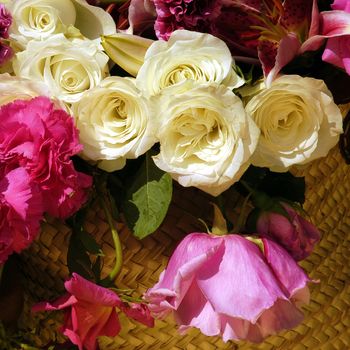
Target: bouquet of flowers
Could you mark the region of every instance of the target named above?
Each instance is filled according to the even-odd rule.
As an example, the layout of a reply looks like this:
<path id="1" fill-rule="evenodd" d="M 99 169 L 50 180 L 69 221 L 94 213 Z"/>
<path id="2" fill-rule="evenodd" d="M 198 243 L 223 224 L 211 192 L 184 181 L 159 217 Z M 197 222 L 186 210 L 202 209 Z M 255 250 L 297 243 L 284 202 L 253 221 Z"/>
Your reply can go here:
<path id="1" fill-rule="evenodd" d="M 30 306 L 32 314 L 64 315 L 59 332 L 63 335 L 39 347 L 49 349 L 104 349 L 100 338 L 117 336 L 124 326 L 125 317 L 151 328 L 171 314 L 181 335 L 194 327 L 207 337 L 220 336 L 224 342 L 237 341 L 263 342 L 266 337 L 297 326 L 303 319 L 302 305 L 309 303 L 309 288 L 322 281 L 311 279 L 299 264 L 311 254 L 322 236 L 303 208 L 305 197 L 305 179 L 296 173 L 315 160 L 326 156 L 340 140 L 343 156 L 350 162 L 347 134 L 349 128 L 346 117 L 350 80 L 350 2 L 346 0 L 323 1 L 309 0 L 131 0 L 127 1 L 45 0 L 8 0 L 0 4 L 0 268 L 3 273 L 0 286 L 0 305 L 9 303 L 1 295 L 1 288 L 11 288 L 11 264 L 21 258 L 42 234 L 47 223 L 63 220 L 70 229 L 69 238 L 60 248 L 66 252 L 67 271 L 61 284 L 65 291 L 54 300 L 38 301 Z M 193 196 L 182 187 L 199 189 L 201 206 L 211 205 L 213 214 L 200 219 L 203 227 L 178 239 L 164 271 L 156 271 L 158 283 L 143 288 L 142 295 L 122 286 L 123 256 L 129 254 L 118 231 L 122 224 L 140 242 L 157 231 L 171 210 L 171 202 L 176 195 Z M 18 330 L 17 320 L 21 311 L 21 296 L 1 314 L 0 342 L 4 349 L 31 349 L 39 344 L 25 345 L 26 333 Z M 89 213 L 102 209 L 114 249 L 105 251 L 99 238 L 86 228 Z M 232 197 L 242 198 L 232 205 Z"/>

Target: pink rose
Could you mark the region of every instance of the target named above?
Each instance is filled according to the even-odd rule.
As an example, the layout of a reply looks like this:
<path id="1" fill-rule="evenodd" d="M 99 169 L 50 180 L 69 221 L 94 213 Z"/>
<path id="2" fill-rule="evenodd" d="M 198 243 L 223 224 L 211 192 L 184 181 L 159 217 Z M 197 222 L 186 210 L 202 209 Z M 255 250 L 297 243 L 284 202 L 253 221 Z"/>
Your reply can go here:
<path id="1" fill-rule="evenodd" d="M 10 169 L 20 166 L 26 169 L 33 183 L 38 185 L 42 194 L 44 206 L 44 210 L 54 216 L 65 218 L 75 213 L 87 199 L 87 189 L 92 183 L 91 177 L 76 171 L 72 162 L 71 157 L 83 149 L 78 140 L 78 132 L 74 125 L 73 118 L 63 110 L 55 109 L 53 104 L 47 97 L 38 97 L 31 100 L 19 100 L 1 107 L 0 112 L 0 118 L 2 122 L 0 128 L 0 166 Z"/>
<path id="2" fill-rule="evenodd" d="M 158 283 L 146 292 L 145 298 L 149 303 L 149 308 L 154 315 L 161 318 L 172 312 L 181 332 L 191 327 L 199 328 L 205 335 L 211 336 L 218 335 L 222 336 L 224 341 L 244 339 L 255 342 L 260 342 L 266 337 L 281 330 L 295 327 L 304 317 L 298 307 L 300 302 L 308 302 L 308 277 L 285 250 L 275 243 L 266 239 L 262 240 L 264 247 L 264 254 L 254 243 L 239 235 L 231 234 L 224 236 L 215 236 L 202 233 L 191 233 L 179 245 L 170 259 L 167 268 L 161 275 Z"/>
<path id="3" fill-rule="evenodd" d="M 288 205 L 284 203 L 281 203 L 283 207 L 286 211 L 289 217 L 286 217 L 281 214 L 272 212 L 263 212 L 259 217 L 256 224 L 257 233 L 261 236 L 275 241 L 284 247 L 296 261 L 304 259 L 311 254 L 314 247 L 320 240 L 320 233 L 316 227 L 302 217 L 293 209 Z"/>
<path id="4" fill-rule="evenodd" d="M 147 313 L 143 306 L 137 306 L 127 307 L 121 300 L 117 294 L 106 288 L 97 285 L 87 280 L 74 272 L 72 278 L 65 282 L 65 288 L 68 293 L 52 303 L 46 302 L 39 303 L 33 307 L 33 311 L 54 310 L 61 310 L 66 309 L 65 322 L 62 328 L 62 332 L 69 338 L 72 343 L 78 346 L 80 350 L 86 349 L 91 350 L 97 349 L 97 337 L 102 336 L 108 336 L 113 337 L 117 335 L 121 329 L 116 308 L 121 308 L 127 311 L 127 315 L 132 317 L 149 326 L 153 326 L 153 322 L 149 320 L 149 312 Z"/>

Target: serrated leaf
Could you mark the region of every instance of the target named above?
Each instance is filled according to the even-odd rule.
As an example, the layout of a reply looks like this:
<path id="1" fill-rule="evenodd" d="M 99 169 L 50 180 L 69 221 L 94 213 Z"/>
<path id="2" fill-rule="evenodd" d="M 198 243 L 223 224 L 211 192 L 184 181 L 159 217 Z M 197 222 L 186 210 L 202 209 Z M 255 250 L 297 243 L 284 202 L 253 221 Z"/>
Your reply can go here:
<path id="1" fill-rule="evenodd" d="M 172 195 L 172 180 L 170 175 L 157 168 L 151 157 L 151 153 L 148 152 L 143 163 L 139 169 L 133 181 L 126 194 L 126 198 L 123 204 L 124 213 L 129 227 L 133 232 L 135 236 L 141 239 L 157 230 L 164 219 L 171 201 Z"/>

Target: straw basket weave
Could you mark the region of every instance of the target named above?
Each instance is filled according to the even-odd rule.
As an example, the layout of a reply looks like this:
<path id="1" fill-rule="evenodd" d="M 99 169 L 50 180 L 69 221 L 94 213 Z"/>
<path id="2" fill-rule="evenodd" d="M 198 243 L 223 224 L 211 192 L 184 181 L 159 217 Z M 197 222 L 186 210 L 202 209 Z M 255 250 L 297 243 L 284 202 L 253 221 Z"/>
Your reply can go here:
<path id="1" fill-rule="evenodd" d="M 350 261 L 350 168 L 341 157 L 338 147 L 334 147 L 326 158 L 314 162 L 302 170 L 297 170 L 296 175 L 305 176 L 307 187 L 305 209 L 322 233 L 322 240 L 313 253 L 302 265 L 314 280 L 320 280 L 320 283 L 311 285 L 311 304 L 305 308 L 305 321 L 296 328 L 268 338 L 264 343 L 257 345 L 243 342 L 237 343 L 232 342 L 224 343 L 220 338 L 203 336 L 196 329 L 183 336 L 178 335 L 175 325 L 171 318 L 164 321 L 156 321 L 156 328 L 150 329 L 129 320 L 121 315 L 122 332 L 115 338 L 100 337 L 101 349 L 111 350 L 136 349 L 176 349 L 197 350 L 232 349 L 266 349 L 299 350 L 308 349 L 339 350 L 350 349 Z M 183 189 L 176 185 L 173 201 L 166 219 L 157 232 L 141 241 L 134 238 L 123 224 L 117 224 L 123 245 L 124 265 L 117 282 L 118 287 L 135 289 L 136 294 L 141 294 L 155 283 L 179 240 L 187 233 L 204 229 L 196 218 L 209 219 L 212 210 L 204 193 L 194 189 Z M 26 305 L 21 322 L 23 327 L 35 329 L 30 338 L 39 346 L 46 344 L 51 339 L 63 340 L 57 331 L 60 319 L 59 315 L 54 319 L 44 314 L 30 315 L 29 306 L 36 301 L 55 298 L 63 292 L 63 280 L 67 277 L 66 256 L 70 231 L 63 223 L 53 220 L 44 224 L 40 238 L 22 255 L 23 263 L 22 267 L 26 282 Z M 95 236 L 102 245 L 107 258 L 104 271 L 107 273 L 113 261 L 113 249 L 107 223 L 100 207 L 89 213 L 85 228 Z M 232 196 L 232 207 L 239 206 L 240 198 Z"/>

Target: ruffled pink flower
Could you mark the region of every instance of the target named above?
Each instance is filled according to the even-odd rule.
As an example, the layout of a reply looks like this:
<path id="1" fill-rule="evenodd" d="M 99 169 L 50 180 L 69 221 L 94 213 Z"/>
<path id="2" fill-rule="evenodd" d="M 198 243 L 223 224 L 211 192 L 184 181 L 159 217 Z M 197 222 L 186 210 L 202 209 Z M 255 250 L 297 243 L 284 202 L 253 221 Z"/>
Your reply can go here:
<path id="1" fill-rule="evenodd" d="M 260 236 L 268 238 L 277 242 L 287 250 L 294 259 L 298 261 L 304 259 L 311 254 L 315 245 L 320 241 L 320 233 L 316 227 L 298 214 L 295 210 L 285 203 L 281 203 L 289 216 L 289 218 L 277 213 L 271 212 L 263 212 L 259 217 L 256 224 L 257 232 Z"/>
<path id="2" fill-rule="evenodd" d="M 66 310 L 64 324 L 61 330 L 70 340 L 74 344 L 78 346 L 80 350 L 86 349 L 91 350 L 97 349 L 97 337 L 102 336 L 108 336 L 113 337 L 117 335 L 121 328 L 118 317 L 116 308 L 122 308 L 127 311 L 127 315 L 137 319 L 147 325 L 153 326 L 153 322 L 148 321 L 149 316 L 142 306 L 138 307 L 133 306 L 130 308 L 123 303 L 117 294 L 108 289 L 99 286 L 81 277 L 80 275 L 73 273 L 72 278 L 65 282 L 65 288 L 68 293 L 52 303 L 46 302 L 39 303 L 32 308 L 34 312 L 39 311 Z"/>
<path id="3" fill-rule="evenodd" d="M 153 0 L 157 15 L 155 26 L 155 30 L 156 34 L 159 39 L 168 40 L 173 31 L 180 29 L 192 30 L 202 32 L 207 32 L 212 22 L 220 13 L 221 4 L 222 0 Z"/>
<path id="4" fill-rule="evenodd" d="M 42 194 L 45 211 L 56 217 L 65 218 L 75 213 L 87 199 L 87 190 L 92 182 L 91 177 L 76 171 L 72 162 L 71 157 L 79 152 L 82 148 L 78 140 L 78 132 L 74 125 L 73 119 L 65 111 L 55 109 L 53 104 L 47 97 L 38 97 L 31 100 L 19 100 L 4 106 L 0 110 L 0 118 L 2 122 L 0 126 L 0 161 L 6 168 L 11 169 L 21 166 L 27 170 L 32 182 L 38 185 Z"/>
<path id="5" fill-rule="evenodd" d="M 40 193 L 37 186 L 32 182 L 29 175 L 25 169 L 20 167 L 4 174 L 4 169 L 0 167 L 0 258 L 0 264 L 4 263 L 10 254 L 14 252 L 18 253 L 27 248 L 37 235 L 39 230 L 43 212 L 42 201 Z"/>
<path id="6" fill-rule="evenodd" d="M 303 319 L 303 315 L 299 308 L 299 302 L 308 302 L 308 277 L 285 250 L 271 240 L 263 239 L 264 253 L 254 243 L 239 235 L 214 236 L 201 233 L 191 233 L 179 245 L 170 259 L 167 268 L 161 275 L 158 283 L 146 292 L 145 298 L 149 303 L 149 308 L 154 315 L 161 318 L 172 312 L 181 332 L 191 327 L 199 328 L 204 335 L 213 336 L 218 335 L 222 336 L 224 341 L 244 339 L 254 342 L 260 342 L 266 337 L 283 329 L 288 329 L 296 326 Z"/>

